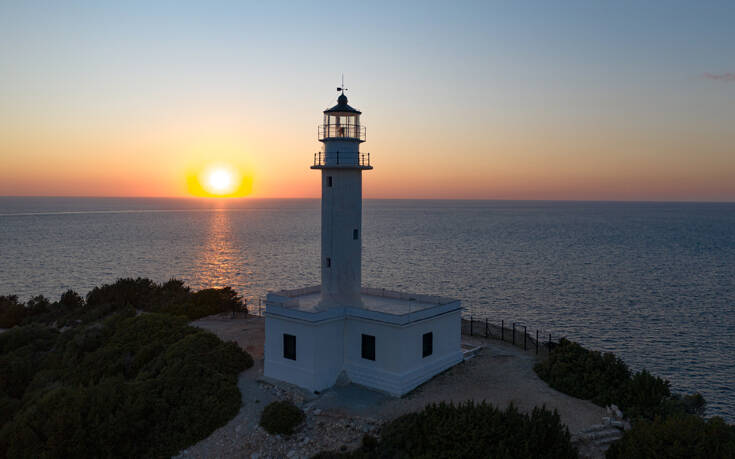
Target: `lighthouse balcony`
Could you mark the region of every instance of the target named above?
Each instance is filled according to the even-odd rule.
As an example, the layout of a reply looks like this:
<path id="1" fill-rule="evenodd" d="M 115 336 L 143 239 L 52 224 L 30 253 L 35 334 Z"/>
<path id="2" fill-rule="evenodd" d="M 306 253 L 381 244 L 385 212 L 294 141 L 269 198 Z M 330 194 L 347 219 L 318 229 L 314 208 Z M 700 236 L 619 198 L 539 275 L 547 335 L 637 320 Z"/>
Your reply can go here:
<path id="1" fill-rule="evenodd" d="M 341 168 L 354 168 L 366 170 L 372 169 L 370 162 L 370 153 L 354 152 L 356 151 L 346 152 L 340 152 L 318 152 L 314 154 L 313 164 L 310 169 Z"/>
<path id="2" fill-rule="evenodd" d="M 358 124 L 333 124 L 324 124 L 319 126 L 318 131 L 318 141 L 333 140 L 355 140 L 363 143 L 367 137 L 365 135 L 366 131 L 365 127 Z"/>

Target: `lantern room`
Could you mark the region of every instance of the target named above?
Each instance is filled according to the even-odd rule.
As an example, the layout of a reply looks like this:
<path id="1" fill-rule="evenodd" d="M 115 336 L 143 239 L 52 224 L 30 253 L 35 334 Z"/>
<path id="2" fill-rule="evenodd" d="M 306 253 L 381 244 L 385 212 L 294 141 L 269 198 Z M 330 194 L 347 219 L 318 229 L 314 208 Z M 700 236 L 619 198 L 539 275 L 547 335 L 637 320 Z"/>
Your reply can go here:
<path id="1" fill-rule="evenodd" d="M 319 128 L 319 140 L 322 141 L 333 139 L 344 140 L 350 140 L 360 142 L 365 142 L 365 128 L 360 125 L 360 111 L 347 104 L 348 100 L 344 93 L 338 97 L 338 104 L 324 111 L 324 122 Z"/>

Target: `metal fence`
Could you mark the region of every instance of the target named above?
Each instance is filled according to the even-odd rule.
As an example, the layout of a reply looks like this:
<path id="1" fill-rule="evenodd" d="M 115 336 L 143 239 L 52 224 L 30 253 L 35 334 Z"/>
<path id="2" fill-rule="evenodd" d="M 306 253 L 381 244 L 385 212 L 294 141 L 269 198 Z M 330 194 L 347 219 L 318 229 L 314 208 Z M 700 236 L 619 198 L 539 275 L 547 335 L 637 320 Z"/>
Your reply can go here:
<path id="1" fill-rule="evenodd" d="M 539 329 L 533 329 L 529 330 L 527 325 L 515 322 L 506 322 L 502 319 L 499 324 L 486 317 L 485 318 L 470 315 L 462 318 L 461 331 L 463 335 L 480 337 L 490 339 L 495 339 L 512 344 L 526 351 L 529 351 L 542 356 L 547 356 L 550 349 L 551 349 L 559 342 L 552 340 L 552 334 L 548 332 L 544 332 Z"/>

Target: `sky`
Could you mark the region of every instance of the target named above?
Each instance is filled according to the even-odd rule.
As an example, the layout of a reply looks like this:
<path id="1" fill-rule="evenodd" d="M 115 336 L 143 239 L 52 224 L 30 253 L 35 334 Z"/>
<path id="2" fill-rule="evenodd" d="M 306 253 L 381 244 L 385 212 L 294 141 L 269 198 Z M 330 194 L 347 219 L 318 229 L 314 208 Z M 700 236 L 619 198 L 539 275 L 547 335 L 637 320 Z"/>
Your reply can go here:
<path id="1" fill-rule="evenodd" d="M 364 173 L 364 196 L 372 198 L 735 201 L 735 5 L 731 2 L 588 2 L 261 2 L 138 2 L 4 1 L 0 2 L 0 195 L 91 196 L 190 196 L 192 178 L 220 163 L 248 183 L 243 192 L 255 198 L 316 197 L 320 194 L 319 172 L 308 169 L 318 149 L 317 130 L 324 110 L 335 103 L 342 73 L 351 105 L 361 110 L 368 137 L 360 150 L 370 152 L 374 170 Z"/>

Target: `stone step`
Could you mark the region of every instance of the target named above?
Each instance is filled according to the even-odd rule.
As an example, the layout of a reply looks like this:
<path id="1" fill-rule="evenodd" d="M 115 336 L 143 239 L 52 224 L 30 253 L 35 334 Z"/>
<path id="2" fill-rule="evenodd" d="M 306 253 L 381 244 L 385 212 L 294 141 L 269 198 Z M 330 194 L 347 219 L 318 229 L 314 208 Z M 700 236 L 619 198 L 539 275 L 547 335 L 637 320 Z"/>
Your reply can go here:
<path id="1" fill-rule="evenodd" d="M 611 429 L 613 430 L 609 430 L 591 433 L 585 436 L 589 439 L 596 441 L 600 440 L 604 440 L 612 438 L 613 439 L 618 439 L 623 436 L 622 432 L 616 429 Z"/>
<path id="2" fill-rule="evenodd" d="M 620 439 L 619 437 L 617 438 L 613 438 L 601 439 L 593 441 L 593 444 L 599 448 L 603 450 L 606 450 L 611 444 Z"/>
<path id="3" fill-rule="evenodd" d="M 609 426 L 602 424 L 597 424 L 593 425 L 588 427 L 589 428 L 584 429 L 579 432 L 582 435 L 594 432 L 603 431 L 601 430 L 606 430 Z"/>
<path id="4" fill-rule="evenodd" d="M 484 346 L 479 346 L 471 348 L 468 349 L 463 346 L 463 358 L 464 360 L 468 360 L 475 356 L 483 347 Z"/>

